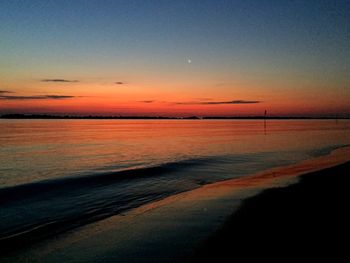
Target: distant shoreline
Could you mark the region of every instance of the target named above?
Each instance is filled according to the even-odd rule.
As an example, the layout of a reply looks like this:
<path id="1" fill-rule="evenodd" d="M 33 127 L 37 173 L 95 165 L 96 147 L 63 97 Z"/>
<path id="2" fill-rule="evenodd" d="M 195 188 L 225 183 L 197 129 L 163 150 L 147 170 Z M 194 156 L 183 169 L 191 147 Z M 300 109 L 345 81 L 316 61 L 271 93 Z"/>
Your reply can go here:
<path id="1" fill-rule="evenodd" d="M 322 120 L 331 119 L 338 120 L 345 119 L 350 119 L 350 117 L 336 117 L 324 116 L 320 117 L 298 116 L 292 116 L 288 117 L 284 116 L 230 116 L 227 117 L 223 116 L 205 116 L 201 117 L 197 116 L 177 117 L 157 116 L 92 116 L 94 115 L 82 116 L 66 115 L 62 116 L 60 115 L 34 114 L 4 114 L 0 116 L 0 119 L 96 119 L 94 120 L 101 119 L 103 120 L 108 119 L 120 119 L 133 120 L 137 119 L 144 120 L 142 119 L 159 120 L 220 120 L 236 120 L 234 119 L 243 120 L 298 120 Z"/>

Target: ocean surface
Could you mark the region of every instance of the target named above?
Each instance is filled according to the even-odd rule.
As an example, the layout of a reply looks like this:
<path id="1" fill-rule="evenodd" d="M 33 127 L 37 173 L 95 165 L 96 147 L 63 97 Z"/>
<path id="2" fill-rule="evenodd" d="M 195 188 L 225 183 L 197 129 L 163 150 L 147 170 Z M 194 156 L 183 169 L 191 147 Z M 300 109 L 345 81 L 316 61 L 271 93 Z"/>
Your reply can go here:
<path id="1" fill-rule="evenodd" d="M 275 167 L 291 164 L 314 157 L 327 154 L 334 149 L 350 144 L 350 120 L 166 120 L 9 120 L 1 119 L 0 124 L 0 245 L 22 242 L 28 242 L 49 236 L 132 209 L 146 203 L 161 199 L 167 196 L 197 188 L 205 184 L 249 175 L 253 173 Z"/>

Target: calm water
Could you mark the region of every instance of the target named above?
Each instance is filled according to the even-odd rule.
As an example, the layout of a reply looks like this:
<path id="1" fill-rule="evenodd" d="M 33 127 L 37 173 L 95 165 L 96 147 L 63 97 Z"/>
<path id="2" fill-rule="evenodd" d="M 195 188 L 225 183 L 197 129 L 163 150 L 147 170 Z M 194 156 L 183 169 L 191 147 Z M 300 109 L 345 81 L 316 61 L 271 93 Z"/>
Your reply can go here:
<path id="1" fill-rule="evenodd" d="M 122 212 L 126 210 L 176 193 L 193 189 L 207 183 L 244 176 L 264 169 L 294 163 L 304 159 L 325 154 L 338 147 L 350 144 L 350 121 L 318 120 L 269 120 L 265 123 L 261 120 L 93 120 L 0 120 L 0 241 L 7 242 L 32 236 L 42 237 Z"/>

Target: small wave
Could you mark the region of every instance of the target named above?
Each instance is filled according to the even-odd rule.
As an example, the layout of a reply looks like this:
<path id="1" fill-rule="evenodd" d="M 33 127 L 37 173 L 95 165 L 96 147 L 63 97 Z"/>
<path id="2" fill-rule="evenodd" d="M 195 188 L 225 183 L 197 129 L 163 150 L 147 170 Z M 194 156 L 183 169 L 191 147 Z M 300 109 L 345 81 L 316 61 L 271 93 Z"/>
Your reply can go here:
<path id="1" fill-rule="evenodd" d="M 64 190 L 73 190 L 77 188 L 81 189 L 85 187 L 101 186 L 110 184 L 124 180 L 129 180 L 140 179 L 145 177 L 158 176 L 171 173 L 189 167 L 199 165 L 213 161 L 218 158 L 202 157 L 198 158 L 188 159 L 165 163 L 159 165 L 146 167 L 133 168 L 112 172 L 107 172 L 103 173 L 99 172 L 82 176 L 70 177 L 40 181 L 11 187 L 0 188 L 0 206 L 19 199 L 25 199 L 37 196 L 41 196 L 46 193 Z"/>

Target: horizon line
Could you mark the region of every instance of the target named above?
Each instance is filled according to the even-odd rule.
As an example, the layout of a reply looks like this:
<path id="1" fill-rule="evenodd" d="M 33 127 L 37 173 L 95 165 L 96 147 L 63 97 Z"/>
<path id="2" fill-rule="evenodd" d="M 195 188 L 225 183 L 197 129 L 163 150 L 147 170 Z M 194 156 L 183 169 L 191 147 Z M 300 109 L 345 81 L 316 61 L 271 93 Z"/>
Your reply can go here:
<path id="1" fill-rule="evenodd" d="M 179 119 L 177 120 L 186 119 L 198 119 L 196 120 L 205 119 L 350 119 L 350 116 L 325 116 L 327 115 L 319 116 L 297 116 L 293 115 L 289 116 L 269 116 L 259 115 L 225 116 L 198 116 L 194 115 L 184 116 L 162 116 L 132 115 L 128 116 L 122 115 L 74 115 L 36 114 L 26 114 L 16 113 L 14 114 L 4 114 L 0 115 L 0 119 Z"/>

